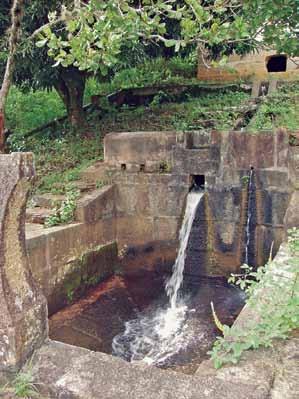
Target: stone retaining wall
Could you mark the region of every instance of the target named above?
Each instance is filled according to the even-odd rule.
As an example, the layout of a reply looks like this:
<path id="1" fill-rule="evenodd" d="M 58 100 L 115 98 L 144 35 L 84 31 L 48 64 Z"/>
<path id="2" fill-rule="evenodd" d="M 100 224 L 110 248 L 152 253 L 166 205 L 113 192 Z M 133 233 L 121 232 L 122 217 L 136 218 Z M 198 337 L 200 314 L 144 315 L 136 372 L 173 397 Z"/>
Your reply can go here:
<path id="1" fill-rule="evenodd" d="M 251 168 L 254 168 L 254 196 L 252 213 L 254 220 L 250 233 L 250 262 L 255 265 L 265 264 L 273 241 L 275 254 L 285 235 L 284 219 L 290 199 L 296 185 L 297 177 L 294 166 L 296 151 L 289 144 L 289 133 L 281 128 L 275 132 L 266 131 L 255 134 L 246 132 L 219 132 L 215 131 L 208 135 L 202 132 L 144 132 L 116 134 L 111 133 L 105 137 L 105 162 L 96 164 L 83 173 L 84 178 L 91 181 L 102 180 L 115 185 L 116 238 L 121 248 L 126 245 L 140 254 L 147 243 L 174 243 L 173 260 L 175 259 L 175 244 L 183 217 L 185 200 L 194 180 L 194 176 L 205 176 L 205 198 L 198 209 L 195 228 L 191 235 L 190 255 L 187 259 L 187 272 L 194 274 L 226 275 L 237 271 L 245 257 L 245 233 L 248 216 L 248 178 Z M 161 256 L 160 245 L 156 259 Z"/>
<path id="2" fill-rule="evenodd" d="M 41 225 L 31 224 L 26 224 L 26 244 L 30 265 L 34 277 L 47 299 L 50 314 L 54 313 L 72 299 L 74 299 L 77 291 L 76 284 L 81 278 L 81 292 L 90 285 L 92 278 L 96 284 L 102 279 L 114 273 L 118 266 L 117 253 L 117 244 L 109 244 L 115 241 L 116 233 L 116 226 L 114 214 L 114 187 L 106 187 L 100 190 L 96 190 L 90 195 L 86 196 L 78 203 L 77 212 L 77 219 L 83 222 L 49 228 L 45 228 Z M 87 257 L 85 262 L 81 262 L 91 250 L 94 254 L 94 257 Z"/>

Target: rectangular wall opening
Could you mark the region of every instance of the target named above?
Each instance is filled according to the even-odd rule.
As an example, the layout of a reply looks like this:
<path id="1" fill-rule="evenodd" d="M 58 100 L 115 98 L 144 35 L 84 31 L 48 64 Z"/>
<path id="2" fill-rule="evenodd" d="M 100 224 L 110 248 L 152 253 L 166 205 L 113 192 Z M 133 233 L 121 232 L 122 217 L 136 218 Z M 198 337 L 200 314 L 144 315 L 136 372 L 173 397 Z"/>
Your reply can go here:
<path id="1" fill-rule="evenodd" d="M 191 175 L 191 183 L 190 190 L 194 189 L 203 190 L 205 187 L 205 175 Z"/>
<path id="2" fill-rule="evenodd" d="M 286 55 L 274 55 L 276 56 L 271 56 L 271 57 L 267 59 L 267 68 L 268 72 L 285 72 L 287 69 L 287 59 Z"/>

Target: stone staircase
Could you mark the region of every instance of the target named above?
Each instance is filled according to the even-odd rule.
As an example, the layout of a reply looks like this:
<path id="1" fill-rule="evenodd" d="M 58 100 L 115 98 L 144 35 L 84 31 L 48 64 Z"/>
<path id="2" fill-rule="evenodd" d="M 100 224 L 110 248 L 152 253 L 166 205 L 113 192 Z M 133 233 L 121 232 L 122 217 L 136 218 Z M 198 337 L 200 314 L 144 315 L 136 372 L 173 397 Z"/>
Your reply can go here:
<path id="1" fill-rule="evenodd" d="M 66 199 L 66 195 L 47 193 L 43 194 L 38 194 L 33 196 L 26 211 L 26 223 L 44 225 L 48 217 L 54 215 L 56 211 Z M 86 210 L 82 210 L 85 208 L 97 197 L 102 194 L 102 190 L 96 187 L 97 179 L 88 179 L 88 172 L 86 177 L 84 177 L 80 180 L 73 182 L 74 189 L 79 191 L 79 197 L 76 203 L 78 203 L 74 221 L 82 222 L 85 217 L 81 216 L 86 214 Z"/>

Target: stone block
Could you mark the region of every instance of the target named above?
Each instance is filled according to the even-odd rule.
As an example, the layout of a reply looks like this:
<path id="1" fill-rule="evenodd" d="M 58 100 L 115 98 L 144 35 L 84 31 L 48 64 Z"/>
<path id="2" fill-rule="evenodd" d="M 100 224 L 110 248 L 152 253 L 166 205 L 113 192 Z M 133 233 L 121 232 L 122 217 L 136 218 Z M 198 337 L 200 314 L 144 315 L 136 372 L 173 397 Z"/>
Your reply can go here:
<path id="1" fill-rule="evenodd" d="M 286 212 L 284 220 L 284 224 L 287 230 L 288 229 L 294 227 L 298 227 L 299 229 L 299 191 L 297 190 L 295 191 L 294 191 L 292 195 L 288 206 Z"/>
<path id="2" fill-rule="evenodd" d="M 46 237 L 44 233 L 44 229 L 42 226 L 40 231 L 38 231 L 34 234 L 32 234 L 32 225 L 26 224 L 26 245 L 28 257 L 29 262 L 32 274 L 39 288 L 43 293 L 46 297 L 49 290 L 50 270 L 49 259 L 47 255 L 47 241 Z"/>
<path id="3" fill-rule="evenodd" d="M 50 209 L 44 208 L 27 208 L 26 211 L 26 221 L 27 223 L 44 224 L 47 218 L 54 214 L 56 212 L 55 211 Z"/>
<path id="4" fill-rule="evenodd" d="M 220 153 L 218 147 L 211 147 L 200 149 L 187 149 L 176 147 L 173 153 L 174 172 L 182 174 L 182 173 L 192 175 L 203 175 L 207 173 L 214 173 L 218 170 L 220 159 Z"/>
<path id="5" fill-rule="evenodd" d="M 275 134 L 276 144 L 276 154 L 275 154 L 277 158 L 276 163 L 277 167 L 280 168 L 284 167 L 287 168 L 289 164 L 289 153 L 290 149 L 289 144 L 289 133 L 285 130 L 287 129 L 280 128 L 273 134 Z"/>
<path id="6" fill-rule="evenodd" d="M 299 189 L 299 146 L 293 146 L 295 147 L 290 147 L 290 160 L 289 167 L 290 179 L 293 185 L 297 189 Z"/>
<path id="7" fill-rule="evenodd" d="M 188 187 L 184 186 L 165 185 L 161 184 L 162 185 L 149 185 L 149 199 L 150 203 L 151 215 L 155 217 L 176 217 L 180 218 L 183 212 L 186 199 L 188 192 Z"/>
<path id="8" fill-rule="evenodd" d="M 44 194 L 34 195 L 32 199 L 34 206 L 42 208 L 53 208 L 60 205 L 65 198 L 65 196 L 63 195 L 57 195 L 46 193 L 48 194 Z"/>
<path id="9" fill-rule="evenodd" d="M 247 198 L 247 191 L 240 188 L 233 187 L 235 188 L 231 188 L 219 190 L 215 189 L 207 190 L 206 195 L 207 210 L 202 216 L 207 220 L 213 221 L 228 222 L 241 222 L 241 212 Z"/>
<path id="10" fill-rule="evenodd" d="M 178 244 L 176 240 L 171 242 L 170 240 L 164 241 L 159 239 L 158 241 L 152 241 L 142 245 L 129 245 L 126 249 L 121 261 L 121 272 L 126 275 L 132 274 L 133 275 L 143 274 L 145 271 L 163 273 L 171 273 L 176 257 Z"/>
<path id="11" fill-rule="evenodd" d="M 28 153 L 13 153 L 9 155 L 0 155 L 0 287 L 0 307 L 1 311 L 0 326 L 0 373 L 6 374 L 16 372 L 28 359 L 32 355 L 33 351 L 42 345 L 47 336 L 47 311 L 46 302 L 44 297 L 33 280 L 26 253 L 25 240 L 25 208 L 29 189 L 34 176 L 33 155 Z"/>
<path id="12" fill-rule="evenodd" d="M 185 148 L 188 149 L 197 149 L 205 147 L 210 146 L 211 137 L 209 133 L 204 132 L 200 131 L 187 131 L 189 132 L 185 132 Z"/>
<path id="13" fill-rule="evenodd" d="M 133 132 L 118 134 L 120 133 L 111 133 L 105 136 L 104 142 L 105 152 L 105 162 L 111 165 L 117 165 L 130 163 L 133 164 L 145 164 L 148 159 L 152 161 L 165 161 L 170 160 L 172 147 L 176 144 L 176 132 L 170 131 L 166 131 L 162 132 Z"/>
<path id="14" fill-rule="evenodd" d="M 261 169 L 254 171 L 254 174 L 256 187 L 262 190 L 268 190 L 283 191 L 288 192 L 290 188 L 290 183 L 289 178 L 288 169 L 282 171 L 273 169 Z"/>
<path id="15" fill-rule="evenodd" d="M 229 148 L 226 159 L 224 159 L 224 165 L 239 169 L 245 169 L 249 170 L 252 165 L 255 169 L 275 167 L 275 134 L 272 132 L 265 132 L 257 134 L 253 134 L 241 132 L 230 132 L 228 136 Z M 259 151 L 262 147 L 263 151 Z"/>
<path id="16" fill-rule="evenodd" d="M 262 226 L 256 226 L 253 239 L 254 253 L 252 259 L 254 259 L 255 265 L 260 266 L 265 265 L 268 261 L 272 250 L 272 257 L 275 257 L 279 249 L 280 245 L 286 238 L 284 227 L 275 227 L 260 225 Z"/>
<path id="17" fill-rule="evenodd" d="M 179 230 L 181 225 L 181 218 L 179 217 L 167 216 L 164 216 L 160 217 L 155 217 L 153 221 L 154 225 L 154 240 L 160 241 L 159 240 L 163 241 L 176 240 L 178 237 Z"/>
<path id="18" fill-rule="evenodd" d="M 119 216 L 117 222 L 117 231 L 116 235 L 118 244 L 120 248 L 125 245 L 142 245 L 148 242 L 154 241 L 154 226 L 152 217 L 139 216 L 135 216 Z"/>
<path id="19" fill-rule="evenodd" d="M 88 194 L 84 196 L 77 202 L 77 206 L 75 215 L 77 220 L 81 222 L 88 223 L 92 223 L 100 219 L 109 218 L 113 217 L 115 208 L 115 191 L 114 186 L 106 186 L 100 189 L 95 190 Z"/>
<path id="20" fill-rule="evenodd" d="M 80 176 L 84 181 L 93 183 L 102 182 L 108 182 L 109 184 L 109 175 L 107 175 L 107 166 L 104 162 L 100 161 L 98 161 L 86 169 L 81 172 Z"/>
<path id="21" fill-rule="evenodd" d="M 287 210 L 290 198 L 290 194 L 287 192 L 272 191 L 262 190 L 256 190 L 255 196 L 256 200 L 256 216 L 258 224 L 268 224 L 274 226 L 282 226 L 284 222 L 284 218 Z"/>
<path id="22" fill-rule="evenodd" d="M 48 302 L 49 314 L 52 315 L 60 309 L 70 303 L 82 297 L 86 291 L 105 279 L 113 275 L 118 268 L 118 253 L 117 244 L 115 242 L 95 247 L 82 252 L 78 258 L 72 258 L 64 268 L 63 275 L 60 273 L 59 277 L 52 286 L 48 296 Z"/>
<path id="23" fill-rule="evenodd" d="M 149 192 L 150 186 L 145 184 L 123 184 L 121 185 L 117 185 L 116 192 L 116 197 L 115 202 L 117 215 L 131 215 L 152 216 L 152 210 L 150 207 L 150 196 Z"/>

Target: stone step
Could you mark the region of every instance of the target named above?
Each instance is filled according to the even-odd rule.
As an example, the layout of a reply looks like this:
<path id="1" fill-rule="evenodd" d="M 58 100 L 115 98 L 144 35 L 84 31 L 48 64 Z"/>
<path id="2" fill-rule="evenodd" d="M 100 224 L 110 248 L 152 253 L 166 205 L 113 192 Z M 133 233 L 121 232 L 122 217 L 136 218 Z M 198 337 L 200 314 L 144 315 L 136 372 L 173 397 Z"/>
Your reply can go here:
<path id="1" fill-rule="evenodd" d="M 95 189 L 96 188 L 96 184 L 94 182 L 90 181 L 82 180 L 77 180 L 79 181 L 74 181 L 72 182 L 72 186 L 75 186 L 73 187 L 81 192 L 79 193 L 84 193 L 89 192 Z"/>
<path id="2" fill-rule="evenodd" d="M 61 205 L 61 203 L 65 200 L 66 196 L 64 195 L 59 195 L 48 193 L 44 193 L 46 194 L 40 194 L 33 196 L 32 201 L 34 206 L 42 208 L 45 208 L 52 209 L 56 207 Z M 78 190 L 81 194 L 84 194 L 92 191 L 97 188 L 96 187 L 96 183 L 92 181 L 79 180 L 77 181 L 72 182 L 72 186 L 73 188 Z"/>
<path id="3" fill-rule="evenodd" d="M 42 208 L 52 209 L 61 204 L 65 198 L 65 196 L 63 195 L 56 195 L 48 193 L 43 194 L 35 195 L 34 195 L 31 202 L 32 202 L 35 207 Z"/>
<path id="4" fill-rule="evenodd" d="M 101 188 L 86 194 L 81 198 L 77 201 L 77 207 L 75 215 L 76 220 L 85 223 L 92 223 L 102 218 L 113 217 L 114 211 L 114 186 L 108 185 Z"/>
<path id="5" fill-rule="evenodd" d="M 54 214 L 54 210 L 49 209 L 45 208 L 36 207 L 34 208 L 28 208 L 26 211 L 26 221 L 27 223 L 40 224 L 44 224 L 47 218 L 52 215 Z"/>
<path id="6" fill-rule="evenodd" d="M 92 183 L 96 185 L 99 183 L 106 182 L 108 178 L 106 172 L 107 166 L 105 163 L 101 162 L 96 162 L 96 163 L 92 165 L 83 171 L 81 172 L 80 176 L 82 180 L 88 184 L 92 184 Z"/>

